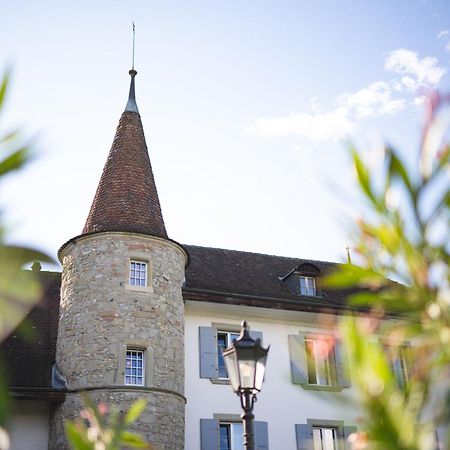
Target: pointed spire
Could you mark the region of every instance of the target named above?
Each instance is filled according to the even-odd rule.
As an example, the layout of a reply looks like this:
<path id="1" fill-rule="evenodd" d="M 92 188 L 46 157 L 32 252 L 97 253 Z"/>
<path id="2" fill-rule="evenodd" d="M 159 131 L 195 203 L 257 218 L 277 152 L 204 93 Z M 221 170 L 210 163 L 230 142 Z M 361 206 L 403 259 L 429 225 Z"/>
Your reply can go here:
<path id="1" fill-rule="evenodd" d="M 125 111 L 129 111 L 138 113 L 139 115 L 139 112 L 136 101 L 135 94 L 135 77 L 137 74 L 137 72 L 134 68 L 129 71 L 129 73 L 131 77 L 130 87 L 128 100 L 126 106 Z"/>
<path id="2" fill-rule="evenodd" d="M 119 122 L 112 146 L 107 160 L 82 234 L 101 231 L 113 231 L 134 232 L 167 238 L 165 227 L 142 125 L 135 100 L 134 81 L 136 72 L 133 68 L 130 72 L 132 78 L 128 102 Z"/>

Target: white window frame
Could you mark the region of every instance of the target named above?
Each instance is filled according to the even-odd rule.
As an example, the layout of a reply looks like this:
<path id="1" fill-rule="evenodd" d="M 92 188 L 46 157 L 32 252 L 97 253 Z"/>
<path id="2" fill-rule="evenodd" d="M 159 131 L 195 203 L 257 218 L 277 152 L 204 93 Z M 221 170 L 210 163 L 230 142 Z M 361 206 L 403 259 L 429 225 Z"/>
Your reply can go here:
<path id="1" fill-rule="evenodd" d="M 323 356 L 318 346 L 323 345 L 320 339 L 312 337 L 305 337 L 305 344 L 307 360 L 308 379 L 309 385 L 328 386 L 337 386 L 336 361 L 333 347 L 329 348 L 329 354 Z"/>
<path id="2" fill-rule="evenodd" d="M 148 262 L 146 261 L 131 259 L 129 266 L 129 285 L 136 287 L 147 287 L 148 283 Z"/>
<path id="3" fill-rule="evenodd" d="M 227 330 L 217 329 L 217 343 L 216 341 L 217 349 L 217 360 L 218 358 L 217 365 L 218 371 L 220 371 L 220 366 L 219 364 L 220 358 L 224 358 L 221 354 L 221 349 L 219 345 L 219 334 L 226 335 L 226 344 L 225 348 L 227 348 L 231 346 L 233 340 L 238 338 L 240 334 L 238 331 L 231 331 Z M 220 372 L 218 375 L 218 379 L 221 380 L 229 380 L 229 378 L 228 373 L 226 377 L 220 376 Z"/>
<path id="4" fill-rule="evenodd" d="M 220 429 L 223 427 L 227 427 L 229 430 L 229 434 L 230 444 L 227 450 L 239 450 L 243 449 L 243 425 L 241 421 L 219 421 L 219 450 L 222 450 L 221 443 L 221 436 Z"/>
<path id="5" fill-rule="evenodd" d="M 307 296 L 316 296 L 316 285 L 315 278 L 310 276 L 300 275 L 299 276 L 299 289 L 300 295 Z M 304 286 L 302 286 L 302 281 L 304 281 Z"/>
<path id="6" fill-rule="evenodd" d="M 336 427 L 331 426 L 313 425 L 313 446 L 314 450 L 338 450 L 339 446 L 339 442 L 338 431 Z M 329 439 L 331 433 L 331 442 Z"/>
<path id="7" fill-rule="evenodd" d="M 126 349 L 125 359 L 125 363 L 124 384 L 128 386 L 145 386 L 145 382 L 146 372 L 145 368 L 146 362 L 146 357 L 145 350 L 132 347 Z M 139 376 L 137 373 L 133 375 L 133 370 L 139 371 L 140 369 L 141 373 Z M 139 378 L 141 382 L 133 382 L 132 379 L 134 378 Z M 139 364 L 133 365 L 133 362 L 138 362 L 140 359 L 141 367 L 139 367 Z M 132 373 L 126 373 L 129 369 Z M 131 380 L 128 382 L 126 381 L 129 377 Z M 127 365 L 130 361 L 130 366 Z"/>

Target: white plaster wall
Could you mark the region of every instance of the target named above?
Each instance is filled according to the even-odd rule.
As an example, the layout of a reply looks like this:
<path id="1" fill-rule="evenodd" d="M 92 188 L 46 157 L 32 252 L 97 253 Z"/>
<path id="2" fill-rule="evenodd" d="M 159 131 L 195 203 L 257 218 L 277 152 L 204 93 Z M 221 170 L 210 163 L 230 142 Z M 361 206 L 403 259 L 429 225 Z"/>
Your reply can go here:
<path id="1" fill-rule="evenodd" d="M 10 420 L 8 428 L 11 440 L 11 450 L 48 450 L 50 405 L 47 402 L 22 400 L 16 402 L 14 406 L 14 411 Z"/>
<path id="2" fill-rule="evenodd" d="M 199 302 L 187 302 L 185 319 L 186 379 L 185 394 L 187 398 L 186 415 L 185 450 L 200 450 L 200 418 L 213 418 L 213 413 L 241 414 L 239 399 L 232 391 L 229 385 L 215 385 L 208 379 L 201 379 L 199 375 L 199 326 L 211 326 L 212 322 L 239 324 L 243 319 L 247 320 L 252 330 L 263 331 L 263 346 L 270 345 L 265 381 L 254 410 L 255 420 L 268 421 L 269 446 L 270 450 L 296 450 L 295 424 L 306 423 L 306 419 L 342 420 L 348 425 L 356 425 L 357 411 L 353 409 L 346 409 L 336 400 L 351 395 L 351 387 L 338 393 L 323 391 L 307 391 L 291 382 L 288 334 L 298 334 L 299 330 L 324 331 L 318 323 L 318 314 L 280 311 L 258 308 L 208 304 Z"/>

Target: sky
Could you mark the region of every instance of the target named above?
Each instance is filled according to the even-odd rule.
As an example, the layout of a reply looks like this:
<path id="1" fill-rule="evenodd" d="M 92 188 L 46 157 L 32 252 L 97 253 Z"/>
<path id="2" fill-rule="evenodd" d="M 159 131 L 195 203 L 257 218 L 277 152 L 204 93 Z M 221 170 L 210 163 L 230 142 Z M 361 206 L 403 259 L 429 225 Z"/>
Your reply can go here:
<path id="1" fill-rule="evenodd" d="M 12 81 L 4 114 L 0 118 L 0 132 L 18 126 L 34 144 L 32 163 L 0 183 L 0 205 L 9 243 L 29 245 L 55 256 L 62 243 L 80 234 L 89 211 L 128 94 L 132 47 L 132 20 L 136 25 L 136 93 L 168 235 L 181 243 L 320 260 L 343 261 L 351 242 L 347 231 L 363 209 L 355 187 L 353 170 L 349 161 L 348 142 L 354 142 L 375 172 L 383 140 L 398 148 L 409 165 L 414 168 L 423 115 L 424 89 L 450 90 L 450 2 L 446 0 L 252 0 L 242 1 L 146 0 L 4 1 L 7 6 L 0 20 L 0 69 L 12 68 Z"/>

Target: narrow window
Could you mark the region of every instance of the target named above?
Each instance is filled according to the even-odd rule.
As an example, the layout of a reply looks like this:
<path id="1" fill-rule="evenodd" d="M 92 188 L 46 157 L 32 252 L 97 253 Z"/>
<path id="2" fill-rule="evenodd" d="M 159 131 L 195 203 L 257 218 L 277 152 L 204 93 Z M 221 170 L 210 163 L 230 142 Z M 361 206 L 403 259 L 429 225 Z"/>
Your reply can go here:
<path id="1" fill-rule="evenodd" d="M 144 351 L 135 349 L 127 349 L 126 353 L 125 376 L 125 385 L 131 385 L 144 386 Z"/>
<path id="2" fill-rule="evenodd" d="M 300 293 L 301 295 L 310 296 L 316 296 L 315 278 L 306 276 L 299 276 L 300 289 Z"/>
<path id="3" fill-rule="evenodd" d="M 408 380 L 408 372 L 406 358 L 406 352 L 407 350 L 405 346 L 394 347 L 392 346 L 384 346 L 388 356 L 391 370 L 395 378 L 397 385 L 400 389 L 404 389 L 406 387 Z"/>
<path id="4" fill-rule="evenodd" d="M 313 434 L 314 450 L 337 450 L 337 434 L 335 428 L 323 427 L 313 427 Z"/>
<path id="5" fill-rule="evenodd" d="M 218 366 L 218 378 L 228 379 L 228 375 L 223 356 L 222 351 L 230 346 L 231 346 L 233 340 L 238 339 L 239 333 L 235 332 L 217 331 L 217 344 Z"/>
<path id="6" fill-rule="evenodd" d="M 305 339 L 307 358 L 308 380 L 308 384 L 319 385 L 327 385 L 331 386 L 336 384 L 336 366 L 334 352 L 332 348 L 326 348 L 320 340 L 307 338 Z"/>
<path id="7" fill-rule="evenodd" d="M 133 286 L 147 286 L 147 262 L 130 261 L 130 271 L 129 284 Z"/>
<path id="8" fill-rule="evenodd" d="M 227 423 L 222 421 L 219 425 L 220 433 L 220 437 L 219 450 L 243 450 L 243 428 L 242 423 L 238 422 L 233 422 Z"/>

